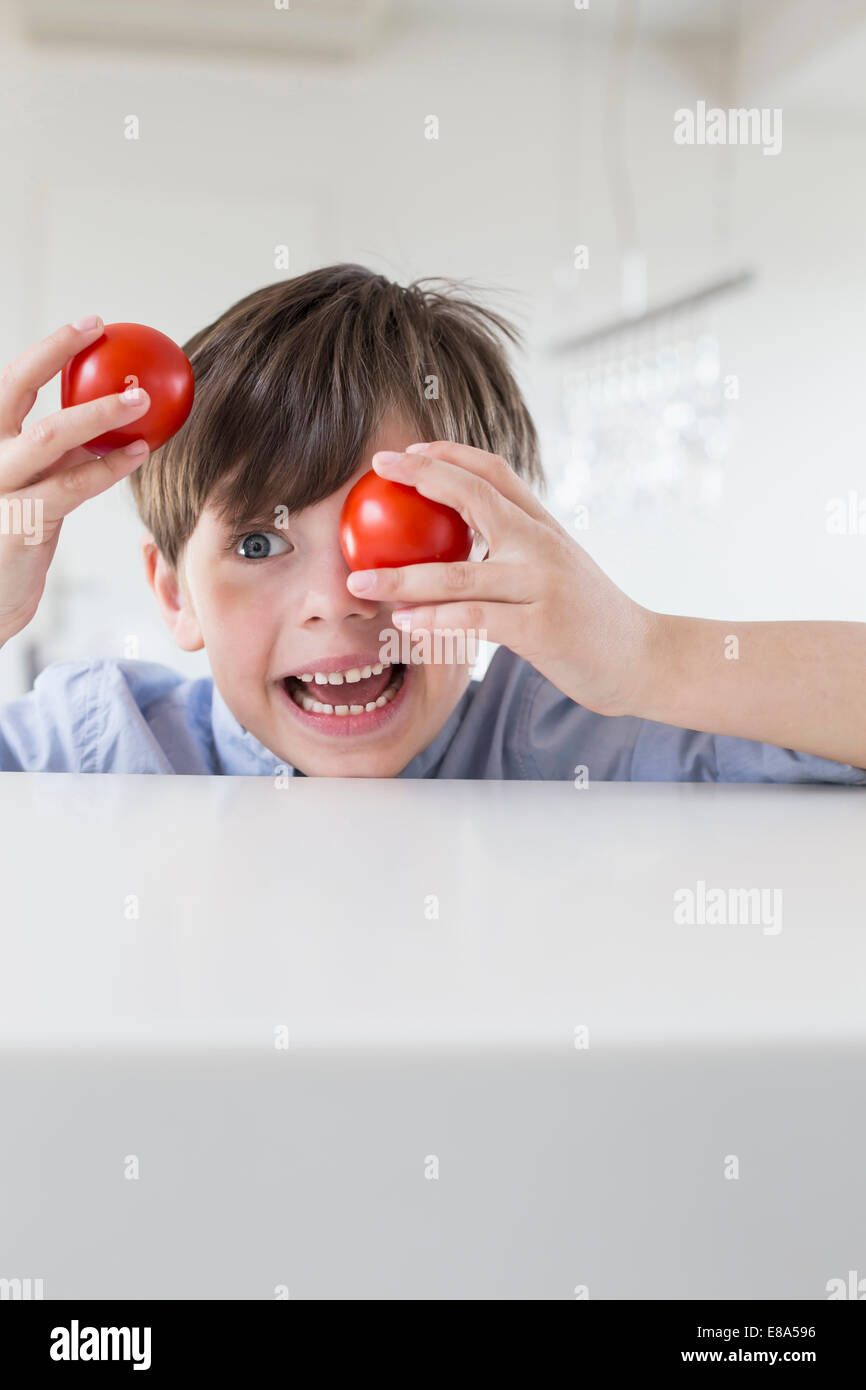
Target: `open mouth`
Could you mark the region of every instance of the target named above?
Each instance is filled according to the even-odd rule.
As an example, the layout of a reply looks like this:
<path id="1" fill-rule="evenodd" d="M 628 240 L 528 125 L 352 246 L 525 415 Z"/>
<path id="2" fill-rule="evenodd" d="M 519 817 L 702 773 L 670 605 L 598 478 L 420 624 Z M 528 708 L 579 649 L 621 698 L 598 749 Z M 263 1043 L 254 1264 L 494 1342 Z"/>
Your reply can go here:
<path id="1" fill-rule="evenodd" d="M 287 676 L 283 682 L 284 688 L 297 707 L 308 714 L 343 717 L 372 714 L 388 705 L 397 695 L 402 687 L 405 676 L 404 663 L 391 664 L 378 662 L 373 665 L 354 669 L 346 673 L 335 673 L 316 679 L 316 673 L 306 672 L 299 676 Z"/>

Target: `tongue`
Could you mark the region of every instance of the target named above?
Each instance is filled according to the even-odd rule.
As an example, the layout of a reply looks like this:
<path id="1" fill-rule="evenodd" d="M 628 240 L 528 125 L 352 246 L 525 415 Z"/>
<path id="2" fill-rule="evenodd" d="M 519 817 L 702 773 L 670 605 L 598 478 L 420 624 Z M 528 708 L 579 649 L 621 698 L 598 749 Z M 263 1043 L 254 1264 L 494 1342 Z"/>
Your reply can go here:
<path id="1" fill-rule="evenodd" d="M 308 683 L 298 682 L 311 697 L 323 703 L 351 705 L 355 704 L 364 705 L 375 700 L 385 691 L 391 680 L 393 673 L 393 667 L 385 667 L 381 673 L 356 682 L 348 682 L 344 680 L 342 684 L 325 686 L 314 681 Z"/>

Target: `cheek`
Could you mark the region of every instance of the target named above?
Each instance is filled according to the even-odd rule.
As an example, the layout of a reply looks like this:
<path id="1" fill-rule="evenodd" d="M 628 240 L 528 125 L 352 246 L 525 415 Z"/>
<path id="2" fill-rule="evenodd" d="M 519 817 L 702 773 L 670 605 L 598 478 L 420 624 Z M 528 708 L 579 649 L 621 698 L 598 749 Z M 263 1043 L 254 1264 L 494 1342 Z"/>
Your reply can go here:
<path id="1" fill-rule="evenodd" d="M 272 604 L 263 598 L 261 602 L 251 603 L 248 584 L 223 578 L 211 584 L 204 599 L 199 598 L 199 609 L 213 668 L 221 667 L 231 683 L 236 685 L 245 677 L 259 674 L 266 665 L 275 635 L 279 630 L 279 617 Z"/>
<path id="2" fill-rule="evenodd" d="M 463 690 L 469 679 L 470 668 L 460 664 L 444 663 L 425 663 L 423 667 L 424 684 L 432 702 Z"/>

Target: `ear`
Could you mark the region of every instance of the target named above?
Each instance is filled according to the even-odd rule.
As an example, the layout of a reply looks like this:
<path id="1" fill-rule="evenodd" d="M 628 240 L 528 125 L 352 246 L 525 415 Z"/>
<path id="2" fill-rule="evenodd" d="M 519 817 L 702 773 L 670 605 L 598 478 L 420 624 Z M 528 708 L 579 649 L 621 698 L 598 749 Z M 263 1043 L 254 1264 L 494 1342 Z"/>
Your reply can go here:
<path id="1" fill-rule="evenodd" d="M 152 534 L 148 533 L 142 538 L 141 547 L 147 581 L 153 592 L 163 618 L 177 645 L 181 650 L 194 651 L 203 649 L 205 644 L 197 618 L 188 595 L 176 572 L 168 563 L 157 547 Z"/>

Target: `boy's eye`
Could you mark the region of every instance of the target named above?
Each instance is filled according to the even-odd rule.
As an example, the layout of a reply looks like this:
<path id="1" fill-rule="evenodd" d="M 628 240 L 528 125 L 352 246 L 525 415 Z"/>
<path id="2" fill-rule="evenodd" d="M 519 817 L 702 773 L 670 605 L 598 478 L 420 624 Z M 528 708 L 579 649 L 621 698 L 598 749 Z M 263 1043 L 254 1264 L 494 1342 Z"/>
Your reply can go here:
<path id="1" fill-rule="evenodd" d="M 288 541 L 283 537 L 274 532 L 255 532 L 244 536 L 237 548 L 236 552 L 245 558 L 254 559 L 270 558 L 275 555 L 287 553 L 291 547 Z M 279 546 L 284 546 L 282 550 L 274 549 L 274 542 Z"/>

